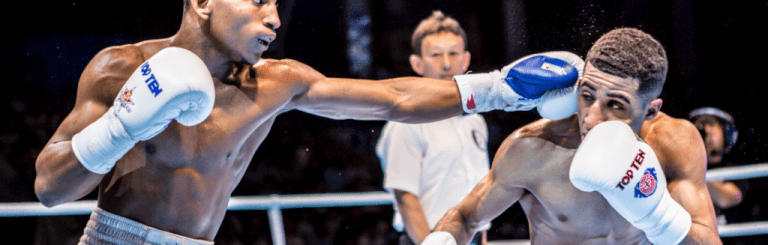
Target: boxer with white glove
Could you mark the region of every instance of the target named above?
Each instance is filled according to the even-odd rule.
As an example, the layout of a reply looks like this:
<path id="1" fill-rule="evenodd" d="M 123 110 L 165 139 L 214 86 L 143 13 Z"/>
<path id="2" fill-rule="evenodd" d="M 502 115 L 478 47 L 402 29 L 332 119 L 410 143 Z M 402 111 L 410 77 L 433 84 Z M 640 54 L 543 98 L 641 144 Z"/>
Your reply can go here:
<path id="1" fill-rule="evenodd" d="M 676 244 L 682 241 L 688 233 L 691 226 L 691 216 L 682 206 L 672 199 L 668 190 L 665 175 L 655 154 L 651 148 L 637 136 L 627 124 L 617 121 L 607 121 L 599 124 L 590 130 L 579 147 L 573 159 L 569 174 L 571 183 L 580 190 L 587 192 L 598 191 L 618 213 L 634 226 L 645 232 L 648 239 L 655 244 Z"/>
<path id="2" fill-rule="evenodd" d="M 577 97 L 575 86 L 577 79 L 581 77 L 585 62 L 573 53 L 561 51 L 554 51 L 528 55 L 506 66 L 500 71 L 495 71 L 488 73 L 460 75 L 454 77 L 460 91 L 463 108 L 466 113 L 476 113 L 499 109 L 510 111 L 530 110 L 537 107 L 541 116 L 548 119 L 557 120 L 570 116 L 576 111 Z"/>
<path id="3" fill-rule="evenodd" d="M 198 124 L 207 118 L 213 108 L 214 98 L 214 88 L 211 75 L 203 61 L 193 53 L 183 48 L 170 47 L 162 50 L 150 58 L 138 68 L 134 72 L 122 88 L 114 103 L 102 117 L 88 126 L 72 138 L 72 148 L 76 157 L 85 168 L 95 173 L 104 174 L 110 171 L 117 161 L 139 141 L 150 139 L 164 130 L 173 119 L 186 127 Z"/>

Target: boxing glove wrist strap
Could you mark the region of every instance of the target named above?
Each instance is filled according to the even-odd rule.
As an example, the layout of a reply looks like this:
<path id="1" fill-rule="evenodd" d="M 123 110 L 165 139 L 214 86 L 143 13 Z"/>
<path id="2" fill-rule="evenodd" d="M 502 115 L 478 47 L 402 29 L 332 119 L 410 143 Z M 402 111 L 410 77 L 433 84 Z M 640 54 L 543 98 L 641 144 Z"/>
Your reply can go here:
<path id="1" fill-rule="evenodd" d="M 483 112 L 485 108 L 478 109 L 478 100 L 481 100 L 485 98 L 480 98 L 475 94 L 475 90 L 472 85 L 470 81 L 475 81 L 475 83 L 492 83 L 492 77 L 488 74 L 469 74 L 467 75 L 462 75 L 454 76 L 454 80 L 456 81 L 460 94 L 463 108 L 467 114 L 473 114 L 479 112 Z"/>
<path id="2" fill-rule="evenodd" d="M 648 239 L 654 244 L 678 244 L 686 237 L 690 229 L 692 223 L 690 215 L 684 208 L 671 197 L 668 191 L 664 191 L 663 195 L 657 207 L 648 215 L 632 223 L 636 227 L 644 231 Z"/>
<path id="3" fill-rule="evenodd" d="M 74 154 L 83 166 L 90 171 L 99 174 L 105 174 L 111 170 L 119 159 L 131 149 L 138 141 L 134 140 L 126 131 L 116 115 L 112 111 L 112 107 L 108 112 L 73 137 L 71 143 Z"/>
<path id="4" fill-rule="evenodd" d="M 503 75 L 498 71 L 494 71 L 489 73 L 482 73 L 453 76 L 456 82 L 460 92 L 463 108 L 466 113 L 471 114 L 500 109 L 507 111 L 521 110 L 522 108 L 513 109 L 513 105 L 507 105 L 504 101 L 513 97 L 523 98 L 507 87 L 507 94 L 504 95 L 503 86 L 509 86 L 503 83 Z M 526 108 L 529 110 L 533 108 Z"/>

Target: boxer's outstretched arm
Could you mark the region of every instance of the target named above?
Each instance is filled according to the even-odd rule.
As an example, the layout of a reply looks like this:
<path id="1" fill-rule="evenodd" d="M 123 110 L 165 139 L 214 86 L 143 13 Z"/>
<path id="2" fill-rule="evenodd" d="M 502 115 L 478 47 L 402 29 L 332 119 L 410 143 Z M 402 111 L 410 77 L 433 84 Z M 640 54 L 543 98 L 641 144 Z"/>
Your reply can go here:
<path id="1" fill-rule="evenodd" d="M 255 66 L 258 72 L 258 76 L 281 81 L 286 86 L 291 86 L 293 97 L 285 107 L 286 110 L 295 109 L 320 116 L 338 119 L 378 120 L 384 120 L 414 123 L 434 121 L 460 115 L 464 113 L 458 88 L 455 82 L 418 77 L 406 77 L 382 80 L 376 80 L 333 78 L 326 77 L 310 67 L 296 60 L 264 60 Z"/>
<path id="2" fill-rule="evenodd" d="M 463 114 L 459 92 L 455 82 L 417 77 L 404 77 L 377 81 L 352 79 L 328 78 L 319 80 L 312 85 L 302 98 L 307 103 L 302 103 L 301 111 L 338 119 L 385 120 L 412 123 L 431 122 Z"/>
<path id="3" fill-rule="evenodd" d="M 108 49 L 96 55 L 84 70 L 79 82 L 75 107 L 64 120 L 36 159 L 35 193 L 43 205 L 50 207 L 63 203 L 76 200 L 88 194 L 96 188 L 104 175 L 94 173 L 86 169 L 78 160 L 72 150 L 71 141 L 73 136 L 101 117 L 108 109 L 123 83 L 127 80 L 133 70 L 140 65 L 141 60 L 137 61 L 133 59 L 137 54 L 130 49 Z"/>
<path id="4" fill-rule="evenodd" d="M 438 223 L 433 232 L 444 231 L 449 233 L 454 237 L 458 244 L 466 244 L 471 240 L 478 228 L 487 223 L 502 213 L 521 198 L 526 189 L 512 185 L 513 172 L 525 171 L 527 161 L 537 157 L 522 157 L 526 142 L 510 136 L 500 147 L 489 172 L 462 201 L 459 205 L 449 210 Z"/>
<path id="5" fill-rule="evenodd" d="M 575 106 L 566 106 L 576 99 L 573 85 L 579 76 L 583 62 L 577 55 L 567 52 L 548 52 L 525 57 L 503 68 L 501 72 L 497 71 L 472 75 L 455 77 L 456 82 L 418 77 L 403 77 L 377 81 L 357 79 L 327 78 L 310 67 L 296 61 L 288 60 L 264 62 L 255 65 L 260 77 L 265 74 L 283 83 L 297 85 L 291 91 L 295 97 L 286 105 L 285 110 L 296 109 L 321 116 L 339 119 L 384 120 L 417 123 L 435 121 L 466 113 L 475 113 L 502 109 L 506 111 L 530 110 L 537 106 L 541 114 L 552 119 L 561 119 L 575 112 Z M 549 68 L 541 68 L 542 63 L 551 65 L 561 72 L 554 72 Z"/>
<path id="6" fill-rule="evenodd" d="M 665 171 L 668 181 L 668 189 L 672 198 L 677 202 L 690 214 L 692 223 L 689 233 L 680 244 L 721 244 L 712 202 L 708 190 L 705 179 L 706 169 L 706 154 L 704 145 L 699 133 L 695 127 L 686 120 L 675 119 L 668 125 L 667 130 L 656 130 L 660 133 L 653 134 L 651 138 L 646 139 L 650 146 L 659 152 L 660 159 L 666 167 Z"/>

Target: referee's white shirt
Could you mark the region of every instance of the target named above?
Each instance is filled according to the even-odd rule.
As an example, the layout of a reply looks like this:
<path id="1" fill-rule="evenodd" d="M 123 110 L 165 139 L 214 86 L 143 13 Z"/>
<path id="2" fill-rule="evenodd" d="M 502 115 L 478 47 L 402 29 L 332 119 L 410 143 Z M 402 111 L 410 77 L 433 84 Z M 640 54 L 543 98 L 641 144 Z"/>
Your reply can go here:
<path id="1" fill-rule="evenodd" d="M 380 159 L 384 173 L 384 188 L 393 194 L 393 189 L 410 192 L 417 197 L 425 214 L 431 231 L 449 209 L 459 204 L 463 199 L 488 172 L 490 167 L 487 149 L 488 133 L 486 124 L 482 116 L 476 114 L 464 117 L 459 116 L 436 122 L 420 124 L 407 124 L 389 121 L 384 127 L 376 147 L 376 152 Z M 398 231 L 403 232 L 403 220 L 395 204 L 395 215 L 392 226 Z M 486 224 L 480 229 L 485 230 L 490 229 L 490 224 Z"/>

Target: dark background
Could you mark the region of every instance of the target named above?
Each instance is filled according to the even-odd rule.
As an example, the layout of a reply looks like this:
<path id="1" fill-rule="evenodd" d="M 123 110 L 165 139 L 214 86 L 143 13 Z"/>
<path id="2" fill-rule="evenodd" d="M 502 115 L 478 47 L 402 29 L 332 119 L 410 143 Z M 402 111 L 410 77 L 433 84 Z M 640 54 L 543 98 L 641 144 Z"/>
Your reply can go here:
<path id="1" fill-rule="evenodd" d="M 740 136 L 737 146 L 725 159 L 737 164 L 763 163 L 768 157 L 765 150 L 764 97 L 760 95 L 768 79 L 765 58 L 768 54 L 765 40 L 767 1 L 699 1 L 685 0 L 663 1 L 515 1 L 403 0 L 381 1 L 361 0 L 281 1 L 278 8 L 283 25 L 265 58 L 291 58 L 308 64 L 327 76 L 383 79 L 414 74 L 406 61 L 410 51 L 410 36 L 415 26 L 433 10 L 440 10 L 458 20 L 467 31 L 472 59 L 470 70 L 480 72 L 496 69 L 526 54 L 554 50 L 568 50 L 583 56 L 601 34 L 618 27 L 636 27 L 654 35 L 665 47 L 671 63 L 662 98 L 665 102 L 662 111 L 676 117 L 685 117 L 690 110 L 703 106 L 715 106 L 730 112 L 735 117 Z M 106 47 L 171 36 L 179 28 L 183 0 L 99 0 L 74 1 L 61 1 L 53 3 L 33 1 L 18 2 L 5 8 L 0 48 L 2 72 L 0 142 L 0 202 L 36 201 L 33 190 L 35 159 L 60 122 L 72 110 L 79 75 L 94 54 Z M 278 117 L 271 133 L 257 153 L 235 195 L 255 195 L 373 191 L 382 190 L 382 171 L 373 149 L 384 122 L 336 121 L 297 112 L 290 112 Z M 391 206 L 368 207 L 284 210 L 286 233 L 290 244 L 390 244 L 396 235 L 390 226 Z M 75 244 L 64 240 L 81 235 L 86 216 L 0 219 L 0 234 L 16 238 L 19 244 Z M 271 243 L 266 212 L 230 211 L 215 241 L 222 244 L 258 244 Z M 349 10 L 364 7 L 347 3 L 366 3 L 371 41 L 369 48 L 372 59 L 365 73 L 350 72 L 347 34 Z M 762 197 L 766 187 L 765 177 L 741 182 L 745 192 L 745 202 L 728 212 L 730 222 L 766 220 L 768 204 Z M 535 112 L 484 112 L 490 132 L 489 150 L 492 158 L 501 141 L 515 129 L 538 118 Z M 492 239 L 527 239 L 527 224 L 518 204 L 494 221 L 488 236 Z M 726 240 L 728 244 L 749 244 L 765 242 L 764 235 Z"/>

